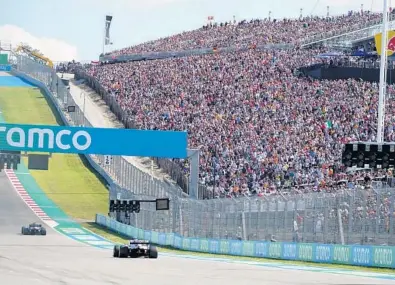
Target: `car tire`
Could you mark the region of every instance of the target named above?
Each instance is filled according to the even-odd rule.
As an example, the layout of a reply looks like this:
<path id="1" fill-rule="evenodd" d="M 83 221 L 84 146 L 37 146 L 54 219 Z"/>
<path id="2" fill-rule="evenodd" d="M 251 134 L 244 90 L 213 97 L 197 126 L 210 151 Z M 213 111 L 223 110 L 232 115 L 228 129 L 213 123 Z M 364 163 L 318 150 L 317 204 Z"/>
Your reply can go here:
<path id="1" fill-rule="evenodd" d="M 158 257 L 158 252 L 156 247 L 154 246 L 150 246 L 149 254 L 149 258 L 157 259 Z"/>
<path id="2" fill-rule="evenodd" d="M 129 255 L 129 248 L 126 246 L 122 246 L 120 247 L 119 256 L 121 258 L 127 258 Z"/>
<path id="3" fill-rule="evenodd" d="M 113 257 L 121 257 L 119 256 L 120 252 L 120 248 L 119 245 L 115 245 L 113 251 Z"/>
<path id="4" fill-rule="evenodd" d="M 42 228 L 40 234 L 41 232 L 41 235 L 45 236 L 46 234 L 46 229 L 44 228 Z"/>
<path id="5" fill-rule="evenodd" d="M 21 229 L 21 233 L 22 235 L 26 235 L 26 228 L 23 226 Z"/>

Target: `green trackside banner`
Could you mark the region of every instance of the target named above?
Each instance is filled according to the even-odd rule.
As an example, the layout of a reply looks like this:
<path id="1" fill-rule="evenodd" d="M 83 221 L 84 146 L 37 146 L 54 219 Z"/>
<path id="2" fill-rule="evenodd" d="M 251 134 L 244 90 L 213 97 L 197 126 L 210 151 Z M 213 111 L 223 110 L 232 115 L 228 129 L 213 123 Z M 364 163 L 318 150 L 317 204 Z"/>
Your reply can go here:
<path id="1" fill-rule="evenodd" d="M 8 65 L 8 54 L 0 54 L 0 65 Z"/>

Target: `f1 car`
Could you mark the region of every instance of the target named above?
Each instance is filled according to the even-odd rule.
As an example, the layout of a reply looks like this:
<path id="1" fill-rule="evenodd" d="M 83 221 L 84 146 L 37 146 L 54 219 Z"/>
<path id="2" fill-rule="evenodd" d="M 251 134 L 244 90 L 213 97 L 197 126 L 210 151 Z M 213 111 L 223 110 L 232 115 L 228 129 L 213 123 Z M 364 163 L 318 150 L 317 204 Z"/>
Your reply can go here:
<path id="1" fill-rule="evenodd" d="M 46 229 L 40 224 L 36 223 L 32 223 L 31 225 L 30 223 L 28 227 L 23 226 L 21 230 L 22 235 L 46 235 Z"/>
<path id="2" fill-rule="evenodd" d="M 124 258 L 130 257 L 131 258 L 136 258 L 141 257 L 152 258 L 156 259 L 158 256 L 158 252 L 155 246 L 151 245 L 152 244 L 148 241 L 146 240 L 142 240 L 134 239 L 129 241 L 129 244 L 123 245 L 115 245 L 113 251 L 113 257 Z"/>

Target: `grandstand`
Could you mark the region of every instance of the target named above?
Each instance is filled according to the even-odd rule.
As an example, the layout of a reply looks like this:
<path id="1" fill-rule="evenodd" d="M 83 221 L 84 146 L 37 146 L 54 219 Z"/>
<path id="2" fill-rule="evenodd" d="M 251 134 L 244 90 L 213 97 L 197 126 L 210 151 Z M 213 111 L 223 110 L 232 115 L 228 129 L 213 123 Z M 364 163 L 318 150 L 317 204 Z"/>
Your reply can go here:
<path id="1" fill-rule="evenodd" d="M 392 171 L 364 169 L 346 169 L 341 163 L 341 152 L 344 144 L 351 141 L 374 141 L 376 137 L 378 84 L 357 79 L 335 80 L 316 80 L 302 76 L 297 69 L 316 64 L 331 64 L 347 59 L 354 50 L 373 51 L 372 36 L 355 36 L 349 46 L 350 34 L 378 25 L 382 15 L 363 10 L 336 17 L 308 17 L 295 20 L 283 19 L 270 19 L 222 23 L 112 52 L 109 56 L 113 59 L 110 65 L 104 59 L 100 65 L 87 65 L 76 71 L 77 78 L 84 79 L 101 94 L 105 93 L 114 98 L 119 106 L 119 117 L 128 127 L 157 130 L 188 130 L 190 147 L 200 147 L 200 199 L 243 197 L 255 206 L 255 199 L 279 199 L 287 204 L 297 197 L 331 197 L 334 201 L 322 204 L 319 210 L 306 214 L 306 205 L 302 209 L 314 225 L 322 213 L 329 220 L 340 214 L 332 211 L 340 208 L 343 222 L 347 224 L 352 211 L 362 219 L 366 215 L 373 224 L 373 218 L 378 218 L 363 237 L 376 226 L 389 233 L 395 230 L 393 221 L 395 206 L 388 201 L 395 198 L 389 187 Z M 173 161 L 159 160 L 158 164 L 164 168 L 187 193 L 189 160 Z M 392 98 L 388 101 L 385 136 L 387 142 L 395 139 L 394 103 Z M 147 62 L 144 58 L 125 60 L 125 56 L 153 53 L 170 52 L 172 56 L 159 56 Z M 247 218 L 258 231 L 244 233 L 245 237 L 251 234 L 262 239 L 262 225 L 254 224 L 258 218 L 251 215 Z M 361 224 L 354 224 L 350 229 L 350 241 L 359 242 Z M 329 56 L 324 58 L 318 56 L 339 48 L 342 39 L 346 42 L 340 51 L 341 60 Z M 293 240 L 293 236 L 281 231 L 283 240 Z M 295 216 L 279 218 L 291 225 Z M 364 189 L 364 195 L 355 197 L 354 189 Z M 274 44 L 293 44 L 286 49 L 278 48 Z M 279 224 L 267 225 L 274 233 Z M 338 206 L 340 196 L 347 206 Z M 193 236 L 192 224 L 186 236 Z M 332 42 L 325 40 L 335 36 L 337 40 Z M 386 188 L 385 197 L 378 193 Z M 390 85 L 389 93 L 393 94 L 394 86 Z M 323 236 L 321 242 L 330 242 Z M 368 59 L 359 56 L 359 61 Z M 315 239 L 315 235 L 304 241 Z M 203 48 L 211 51 L 202 53 Z"/>
<path id="2" fill-rule="evenodd" d="M 294 77 L 294 70 L 300 67 L 322 62 L 318 56 L 329 48 L 259 51 L 253 48 L 245 50 L 241 47 L 239 51 L 188 57 L 181 59 L 167 59 L 145 62 L 133 62 L 91 67 L 86 72 L 97 79 L 106 90 L 115 93 L 121 106 L 132 120 L 137 128 L 150 129 L 188 129 L 191 136 L 190 143 L 192 147 L 204 144 L 205 148 L 201 154 L 201 182 L 216 190 L 214 196 L 268 194 L 291 186 L 308 185 L 316 191 L 333 191 L 338 181 L 343 180 L 346 175 L 339 162 L 342 143 L 355 139 L 370 140 L 374 138 L 374 133 L 350 133 L 355 121 L 347 122 L 347 126 L 340 126 L 340 122 L 347 118 L 336 118 L 351 106 L 348 91 L 340 82 L 316 82 L 312 89 L 309 79 Z M 299 31 L 311 29 L 312 34 L 322 29 L 329 30 L 334 24 L 343 25 L 364 19 L 377 19 L 378 14 L 356 13 L 329 19 L 323 18 L 302 19 L 291 21 L 279 19 L 272 31 L 279 34 L 278 29 L 286 29 L 290 25 Z M 348 88 L 363 89 L 366 94 L 354 99 L 356 105 L 359 100 L 369 100 L 377 94 L 377 86 L 353 81 Z M 240 22 L 236 27 L 245 25 L 261 29 L 263 24 L 272 25 L 269 21 Z M 301 134 L 307 141 L 311 135 L 302 133 L 308 129 L 316 134 L 315 142 L 310 146 L 304 146 Z M 303 110 L 300 106 L 311 106 L 317 95 L 322 93 L 320 106 Z M 274 125 L 287 120 L 286 115 L 293 112 L 296 120 L 282 127 Z M 198 38 L 205 38 L 208 27 L 190 33 L 201 33 Z M 188 162 L 180 162 L 183 171 L 188 172 Z M 153 42 L 165 50 L 172 47 L 160 46 L 164 39 Z M 256 29 L 246 29 L 251 37 L 256 35 Z M 323 99 L 332 93 L 337 92 L 332 100 Z M 281 149 L 285 139 L 289 142 L 286 149 Z M 151 43 L 147 43 L 143 51 L 149 51 Z M 242 145 L 236 146 L 231 141 L 237 141 Z M 369 124 L 375 125 L 374 116 Z M 220 25 L 212 29 L 227 28 Z M 242 101 L 248 108 L 239 106 Z M 138 52 L 133 46 L 129 51 Z M 167 41 L 175 42 L 173 36 Z M 298 98 L 303 91 L 305 96 Z M 226 42 L 232 45 L 236 42 Z"/>
<path id="3" fill-rule="evenodd" d="M 237 22 L 213 23 L 196 30 L 186 32 L 172 36 L 115 51 L 109 54 L 112 56 L 147 53 L 151 52 L 176 51 L 207 48 L 236 46 L 241 47 L 249 47 L 252 45 L 275 44 L 282 44 L 286 43 L 299 44 L 314 43 L 323 39 L 347 33 L 350 31 L 363 29 L 367 27 L 377 25 L 380 21 L 382 16 L 378 13 L 371 13 L 370 11 L 358 12 L 351 11 L 346 15 L 327 17 L 309 16 L 296 19 L 260 19 L 244 20 Z"/>

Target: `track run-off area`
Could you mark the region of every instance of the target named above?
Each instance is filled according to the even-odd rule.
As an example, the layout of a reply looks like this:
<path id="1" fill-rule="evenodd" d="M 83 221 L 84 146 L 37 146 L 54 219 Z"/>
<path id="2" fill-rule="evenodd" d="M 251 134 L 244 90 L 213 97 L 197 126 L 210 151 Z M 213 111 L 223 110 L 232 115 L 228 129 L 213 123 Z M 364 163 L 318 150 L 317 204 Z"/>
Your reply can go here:
<path id="1" fill-rule="evenodd" d="M 111 250 L 98 248 L 75 240 L 61 234 L 47 226 L 47 236 L 21 236 L 20 231 L 22 226 L 34 222 L 41 222 L 29 206 L 24 202 L 10 182 L 5 173 L 0 173 L 0 268 L 1 284 L 28 284 L 32 285 L 45 284 L 96 284 L 129 284 L 133 282 L 137 284 L 170 284 L 174 285 L 189 284 L 205 284 L 209 285 L 220 284 L 284 284 L 394 284 L 394 280 L 370 277 L 364 272 L 362 277 L 355 273 L 326 273 L 318 269 L 314 271 L 291 267 L 287 269 L 266 265 L 246 264 L 221 260 L 212 260 L 204 258 L 183 257 L 160 254 L 158 260 L 146 259 L 116 259 L 112 257 Z"/>
<path id="2" fill-rule="evenodd" d="M 246 285 L 251 284 L 279 285 L 284 284 L 395 284 L 395 275 L 364 272 L 328 269 L 317 267 L 304 267 L 278 263 L 251 262 L 234 260 L 159 253 L 159 259 L 116 259 L 112 257 L 111 243 L 106 244 L 98 236 L 96 242 L 78 238 L 62 230 L 62 226 L 78 228 L 76 222 L 64 213 L 69 211 L 64 205 L 57 205 L 39 189 L 33 178 L 27 169 L 22 167 L 22 172 L 4 171 L 0 173 L 0 284 L 27 284 L 31 285 L 42 284 L 74 284 L 78 285 L 125 284 L 156 284 L 186 285 L 203 284 L 207 285 L 232 284 Z M 20 235 L 21 227 L 33 222 L 41 222 L 47 229 L 47 236 L 24 236 Z M 7 82 L 16 87 L 23 83 L 17 78 L 8 76 L 3 82 Z M 24 88 L 33 88 L 25 85 Z M 26 175 L 26 179 L 20 178 Z"/>

